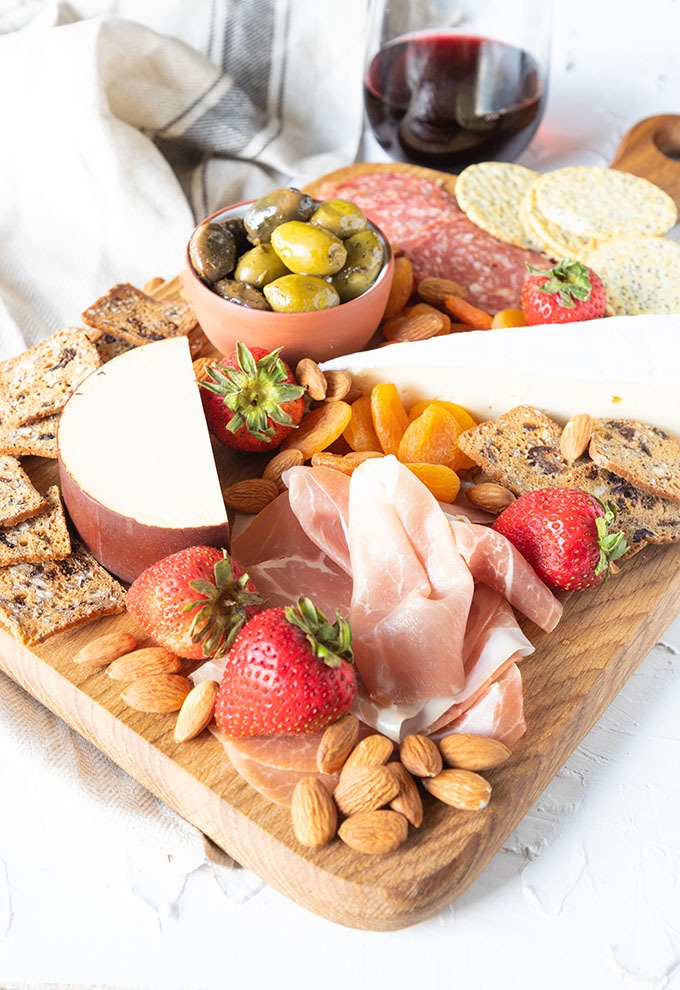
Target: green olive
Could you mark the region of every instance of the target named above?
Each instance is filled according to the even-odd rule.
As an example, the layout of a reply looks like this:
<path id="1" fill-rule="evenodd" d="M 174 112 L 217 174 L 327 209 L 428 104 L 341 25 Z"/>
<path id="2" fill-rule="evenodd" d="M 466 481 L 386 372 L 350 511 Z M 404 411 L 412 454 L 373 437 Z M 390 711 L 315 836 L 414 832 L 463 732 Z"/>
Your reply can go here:
<path id="1" fill-rule="evenodd" d="M 270 283 L 264 287 L 264 294 L 273 311 L 286 313 L 305 312 L 320 310 L 337 306 L 340 301 L 338 294 L 330 283 L 319 277 L 296 274 L 292 274 L 282 277 Z"/>
<path id="2" fill-rule="evenodd" d="M 236 257 L 236 245 L 233 233 L 222 224 L 213 222 L 204 222 L 198 226 L 192 235 L 189 244 L 189 253 L 191 264 L 199 276 L 210 282 L 216 281 L 226 276 L 233 270 Z"/>
<path id="3" fill-rule="evenodd" d="M 323 276 L 333 275 L 344 266 L 347 256 L 347 252 L 342 241 L 332 233 L 309 223 L 293 221 L 279 225 L 272 233 L 271 244 L 289 270 L 296 274 Z"/>
<path id="4" fill-rule="evenodd" d="M 269 304 L 261 291 L 253 287 L 232 279 L 224 278 L 213 284 L 212 288 L 222 297 L 240 305 L 250 308 L 265 310 L 270 310 Z"/>
<path id="5" fill-rule="evenodd" d="M 293 188 L 278 188 L 258 200 L 249 207 L 244 217 L 244 224 L 249 238 L 253 244 L 266 243 L 270 241 L 272 231 L 280 224 L 293 220 L 307 220 L 314 210 L 314 202 L 311 197 Z"/>
<path id="6" fill-rule="evenodd" d="M 378 236 L 371 230 L 366 230 L 352 236 L 345 241 L 347 252 L 347 260 L 345 265 L 333 278 L 333 284 L 337 291 L 342 302 L 348 301 L 357 297 L 365 292 L 375 281 L 384 263 L 384 253 L 383 246 Z"/>
<path id="7" fill-rule="evenodd" d="M 273 249 L 272 244 L 260 244 L 246 252 L 239 258 L 234 274 L 234 278 L 239 281 L 254 286 L 259 289 L 270 282 L 285 275 L 290 274 L 289 270 Z"/>
<path id="8" fill-rule="evenodd" d="M 365 214 L 356 204 L 344 199 L 335 198 L 324 201 L 317 208 L 310 218 L 309 222 L 316 226 L 324 228 L 343 240 L 352 235 L 366 229 L 368 224 Z"/>

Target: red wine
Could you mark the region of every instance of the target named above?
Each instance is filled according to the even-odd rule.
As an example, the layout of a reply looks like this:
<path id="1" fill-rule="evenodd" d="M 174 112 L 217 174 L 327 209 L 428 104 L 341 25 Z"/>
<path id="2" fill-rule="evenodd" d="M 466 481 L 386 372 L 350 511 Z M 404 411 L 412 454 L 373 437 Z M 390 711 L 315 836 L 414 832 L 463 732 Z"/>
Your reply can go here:
<path id="1" fill-rule="evenodd" d="M 457 173 L 470 163 L 486 160 L 513 161 L 528 144 L 538 126 L 542 114 L 545 94 L 537 64 L 530 54 L 507 44 L 484 38 L 443 33 L 404 36 L 388 44 L 379 51 L 369 67 L 364 84 L 365 107 L 370 124 L 379 143 L 394 158 Z"/>

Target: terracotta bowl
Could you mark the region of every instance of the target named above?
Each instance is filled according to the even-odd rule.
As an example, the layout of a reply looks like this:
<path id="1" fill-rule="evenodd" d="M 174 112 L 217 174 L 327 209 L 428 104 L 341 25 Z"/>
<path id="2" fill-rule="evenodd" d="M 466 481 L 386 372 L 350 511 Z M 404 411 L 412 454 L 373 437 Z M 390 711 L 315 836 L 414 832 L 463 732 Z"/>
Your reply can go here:
<path id="1" fill-rule="evenodd" d="M 190 263 L 187 245 L 182 283 L 188 301 L 193 307 L 203 332 L 220 353 L 232 351 L 238 341 L 270 349 L 282 347 L 282 357 L 290 363 L 295 363 L 303 357 L 310 357 L 318 362 L 359 350 L 366 346 L 376 330 L 383 315 L 393 278 L 394 262 L 389 243 L 380 230 L 372 224 L 384 243 L 386 261 L 375 283 L 362 296 L 326 310 L 293 314 L 251 309 L 223 298 L 213 291 L 197 276 Z M 244 215 L 253 200 L 222 209 L 208 217 L 207 221 L 218 221 Z"/>

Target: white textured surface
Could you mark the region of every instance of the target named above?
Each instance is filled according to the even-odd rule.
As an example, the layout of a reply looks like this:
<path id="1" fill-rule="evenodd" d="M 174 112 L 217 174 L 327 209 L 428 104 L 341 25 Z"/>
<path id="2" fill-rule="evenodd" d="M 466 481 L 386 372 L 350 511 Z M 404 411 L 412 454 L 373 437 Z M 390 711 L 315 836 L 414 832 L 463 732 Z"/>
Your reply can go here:
<path id="1" fill-rule="evenodd" d="M 190 849 L 183 863 L 168 863 L 166 839 L 174 819 L 151 799 L 140 809 L 138 826 L 116 833 L 116 797 L 127 786 L 122 774 L 105 813 L 80 822 L 64 815 L 69 799 L 57 770 L 8 760 L 0 764 L 0 986 L 83 986 L 175 990 L 217 990 L 226 986 L 305 988 L 363 986 L 471 988 L 678 990 L 680 984 L 680 623 L 677 619 L 479 880 L 456 905 L 429 922 L 396 934 L 349 932 L 308 914 L 266 887 L 242 903 L 259 885 L 247 875 L 231 875 L 235 890 L 224 891 L 225 871 L 195 866 L 202 858 Z M 542 169 L 573 163 L 608 163 L 624 131 L 649 114 L 680 111 L 680 1 L 647 0 L 643 5 L 622 0 L 574 1 L 557 6 L 551 95 L 544 123 L 523 163 Z M 73 737 L 73 763 L 89 754 L 89 747 Z M 148 859 L 156 861 L 155 884 L 148 889 Z M 164 824 L 149 834 L 149 816 Z M 25 732 L 41 732 L 39 716 Z M 3 693 L 19 690 L 2 680 Z"/>

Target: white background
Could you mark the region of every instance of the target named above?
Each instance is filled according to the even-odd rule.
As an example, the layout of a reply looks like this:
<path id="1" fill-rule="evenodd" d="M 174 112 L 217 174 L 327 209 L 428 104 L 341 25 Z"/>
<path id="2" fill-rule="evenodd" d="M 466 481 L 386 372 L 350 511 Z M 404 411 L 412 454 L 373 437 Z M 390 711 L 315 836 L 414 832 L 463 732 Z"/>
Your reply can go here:
<path id="1" fill-rule="evenodd" d="M 472 988 L 520 987 L 526 990 L 680 988 L 680 622 L 676 621 L 481 877 L 456 904 L 430 921 L 401 932 L 381 934 L 345 930 L 312 915 L 245 875 L 225 892 L 212 870 L 200 868 L 174 887 L 149 891 L 136 885 L 134 855 L 122 861 L 115 842 L 100 843 L 96 828 L 87 834 L 51 811 L 59 802 L 58 790 L 26 790 L 19 769 L 3 766 L 0 827 L 0 987 L 79 986 L 183 990 L 229 987 L 338 988 L 361 986 Z M 573 0 L 556 6 L 550 99 L 543 124 L 523 163 L 542 169 L 573 163 L 609 163 L 624 132 L 639 119 L 655 113 L 680 112 L 680 1 Z M 165 856 L 161 835 L 156 849 L 142 833 L 138 846 L 148 856 Z"/>

